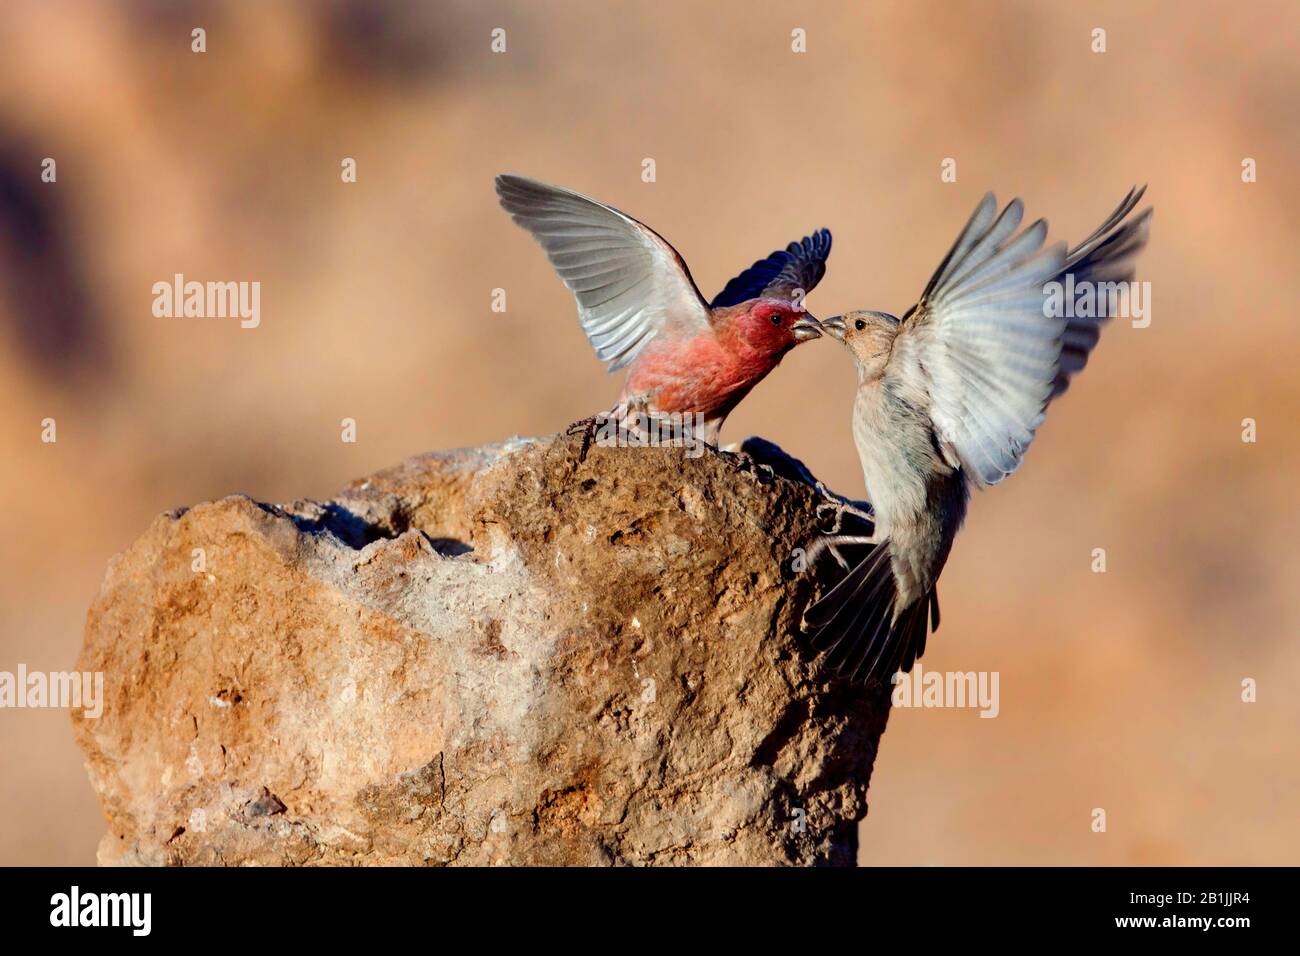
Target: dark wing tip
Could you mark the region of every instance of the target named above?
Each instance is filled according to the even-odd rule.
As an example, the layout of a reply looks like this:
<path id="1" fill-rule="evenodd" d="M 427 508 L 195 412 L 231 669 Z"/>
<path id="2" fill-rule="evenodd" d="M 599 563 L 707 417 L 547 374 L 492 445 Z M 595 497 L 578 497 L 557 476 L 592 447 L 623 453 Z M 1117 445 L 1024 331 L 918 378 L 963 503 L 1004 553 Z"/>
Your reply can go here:
<path id="1" fill-rule="evenodd" d="M 794 252 L 797 247 L 802 255 L 823 260 L 829 256 L 832 244 L 832 234 L 828 228 L 822 227 L 805 237 L 798 243 L 792 243 L 789 251 Z"/>
<path id="2" fill-rule="evenodd" d="M 494 185 L 498 194 L 511 190 L 524 188 L 533 183 L 534 181 L 516 174 L 508 173 L 502 173 L 494 176 Z"/>
<path id="3" fill-rule="evenodd" d="M 829 229 L 823 227 L 818 229 L 798 242 L 791 243 L 787 248 L 789 252 L 806 256 L 824 261 L 829 255 L 832 244 L 832 235 Z"/>
<path id="4" fill-rule="evenodd" d="M 824 273 L 825 264 L 830 254 L 832 246 L 832 235 L 829 229 L 823 227 L 817 230 L 797 244 L 792 244 L 789 251 L 815 263 L 820 264 L 822 268 L 818 278 Z"/>
<path id="5" fill-rule="evenodd" d="M 569 190 L 532 178 L 510 173 L 502 173 L 494 177 L 495 190 L 502 204 L 535 202 L 563 195 L 570 195 L 584 198 Z"/>
<path id="6" fill-rule="evenodd" d="M 522 203 L 537 194 L 539 184 L 527 178 L 513 174 L 504 173 L 497 175 L 494 179 L 494 187 L 500 203 L 508 212 L 517 212 Z"/>
<path id="7" fill-rule="evenodd" d="M 832 237 L 829 229 L 821 228 L 754 263 L 727 283 L 709 305 L 713 308 L 729 306 L 767 295 L 778 295 L 784 297 L 797 288 L 810 293 L 824 275 L 826 261 L 832 245 Z"/>

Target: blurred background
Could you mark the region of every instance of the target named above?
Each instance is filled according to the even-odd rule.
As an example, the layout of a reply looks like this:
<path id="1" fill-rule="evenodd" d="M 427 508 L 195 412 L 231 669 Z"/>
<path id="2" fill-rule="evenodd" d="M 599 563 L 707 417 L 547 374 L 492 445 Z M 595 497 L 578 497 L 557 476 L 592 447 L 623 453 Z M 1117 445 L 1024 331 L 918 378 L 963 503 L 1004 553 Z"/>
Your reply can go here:
<path id="1" fill-rule="evenodd" d="M 827 277 L 807 303 L 817 315 L 863 306 L 902 313 L 914 300 L 981 195 L 989 188 L 1050 219 L 1054 238 L 1081 239 L 1140 181 L 1158 212 L 1138 276 L 1152 284 L 1151 327 L 1112 324 L 1084 374 L 1056 406 L 1015 479 L 977 496 L 942 581 L 944 624 L 922 662 L 927 670 L 998 670 L 1002 712 L 991 721 L 970 710 L 896 710 L 883 740 L 862 832 L 862 864 L 1295 864 L 1300 862 L 1300 668 L 1296 488 L 1300 326 L 1295 288 L 1300 221 L 1297 6 L 1288 0 L 1231 4 L 986 2 L 446 2 L 7 2 L 0 16 L 0 487 L 10 511 L 0 544 L 0 671 L 71 669 L 104 567 L 163 510 L 240 491 L 270 502 L 324 495 L 413 453 L 554 431 L 609 404 L 618 391 L 581 336 L 569 297 L 532 241 L 496 207 L 491 176 L 507 169 L 567 185 L 631 212 L 679 248 L 707 298 L 751 261 L 823 224 L 836 235 Z M 63 711 L 0 710 L 0 864 L 91 864 L 104 826 Z M 864 494 L 847 422 L 855 374 L 839 347 L 823 341 L 794 351 L 728 421 L 724 442 L 758 433 L 783 445 L 841 493 Z M 261 327 L 241 330 L 237 320 L 155 318 L 152 285 L 179 273 L 196 280 L 261 281 Z M 357 420 L 357 443 L 340 442 L 342 418 Z M 1258 421 L 1258 442 L 1242 443 L 1242 419 Z M 357 183 L 340 181 L 344 157 L 357 160 Z M 507 289 L 507 312 L 491 312 L 492 289 Z M 1258 681 L 1258 702 L 1240 701 L 1244 678 Z M 40 441 L 44 418 L 57 420 L 57 443 Z M 207 53 L 191 52 L 193 28 L 206 29 Z M 1107 573 L 1091 572 L 1093 548 L 1106 549 Z M 957 182 L 940 181 L 943 159 L 957 160 Z M 57 182 L 40 181 L 45 157 L 57 160 Z M 1107 810 L 1107 833 L 1090 830 L 1096 807 Z M 1256 160 L 1258 182 L 1242 183 L 1245 158 Z M 805 30 L 807 53 L 792 52 L 792 30 Z M 641 181 L 643 159 L 656 161 L 656 182 Z M 506 52 L 491 52 L 496 27 L 505 30 Z M 1106 53 L 1093 52 L 1095 28 L 1106 30 Z"/>

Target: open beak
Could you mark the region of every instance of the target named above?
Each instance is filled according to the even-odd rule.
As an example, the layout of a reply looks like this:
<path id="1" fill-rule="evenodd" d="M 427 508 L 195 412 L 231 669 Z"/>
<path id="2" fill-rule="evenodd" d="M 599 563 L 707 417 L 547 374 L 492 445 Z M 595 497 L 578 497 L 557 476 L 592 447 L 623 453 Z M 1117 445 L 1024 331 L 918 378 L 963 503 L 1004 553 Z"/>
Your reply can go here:
<path id="1" fill-rule="evenodd" d="M 846 330 L 846 325 L 842 316 L 834 316 L 820 322 L 822 331 L 834 338 L 843 341 Z"/>
<path id="2" fill-rule="evenodd" d="M 794 322 L 791 326 L 791 331 L 796 342 L 799 343 L 821 337 L 822 331 L 822 325 L 811 314 L 806 314 Z"/>

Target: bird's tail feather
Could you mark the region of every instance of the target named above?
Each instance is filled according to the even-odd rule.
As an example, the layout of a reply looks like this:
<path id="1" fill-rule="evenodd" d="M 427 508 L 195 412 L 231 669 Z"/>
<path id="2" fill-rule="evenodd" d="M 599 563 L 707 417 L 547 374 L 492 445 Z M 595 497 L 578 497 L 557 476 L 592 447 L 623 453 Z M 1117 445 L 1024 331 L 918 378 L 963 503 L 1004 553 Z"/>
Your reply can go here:
<path id="1" fill-rule="evenodd" d="M 895 615 L 897 591 L 891 564 L 888 540 L 880 543 L 825 595 L 804 613 L 804 629 L 812 633 L 813 646 L 825 652 L 825 664 L 839 675 L 855 682 L 867 683 L 876 675 L 890 675 L 899 671 L 907 672 L 924 652 L 928 630 L 937 629 L 939 616 L 937 595 L 933 589 Z"/>

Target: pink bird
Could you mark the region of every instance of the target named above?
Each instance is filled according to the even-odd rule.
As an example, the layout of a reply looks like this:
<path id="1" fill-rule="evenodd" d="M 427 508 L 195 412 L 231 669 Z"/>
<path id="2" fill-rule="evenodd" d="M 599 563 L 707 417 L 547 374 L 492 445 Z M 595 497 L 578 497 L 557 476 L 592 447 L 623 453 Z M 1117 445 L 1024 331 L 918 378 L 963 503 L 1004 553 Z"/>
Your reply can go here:
<path id="1" fill-rule="evenodd" d="M 823 277 L 832 237 L 825 228 L 762 259 L 731 280 L 711 302 L 705 302 L 683 259 L 672 246 L 650 228 L 618 210 L 566 189 L 514 175 L 499 175 L 494 182 L 503 208 L 540 243 L 558 274 L 577 300 L 579 322 L 600 359 L 609 362 L 609 371 L 629 370 L 617 405 L 652 412 L 701 414 L 704 424 L 703 440 L 715 446 L 724 419 L 796 344 L 821 336 L 820 323 L 803 309 L 802 299 Z"/>

